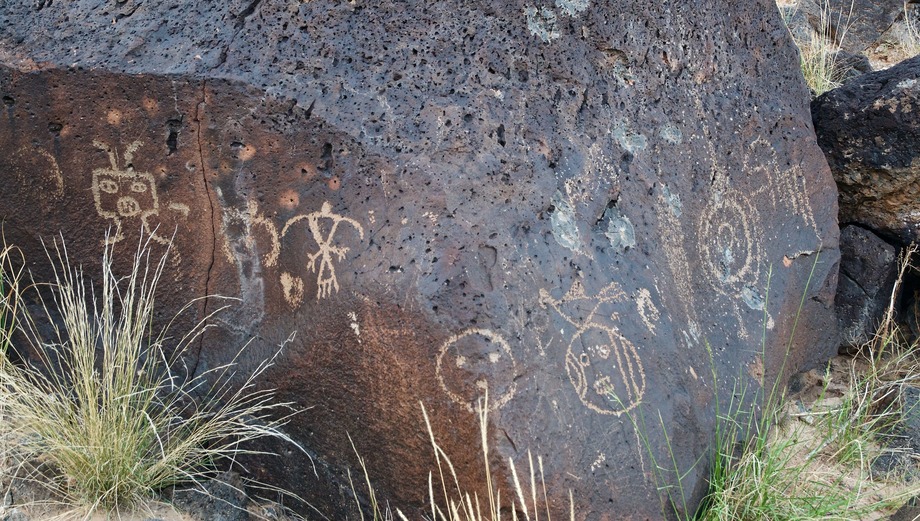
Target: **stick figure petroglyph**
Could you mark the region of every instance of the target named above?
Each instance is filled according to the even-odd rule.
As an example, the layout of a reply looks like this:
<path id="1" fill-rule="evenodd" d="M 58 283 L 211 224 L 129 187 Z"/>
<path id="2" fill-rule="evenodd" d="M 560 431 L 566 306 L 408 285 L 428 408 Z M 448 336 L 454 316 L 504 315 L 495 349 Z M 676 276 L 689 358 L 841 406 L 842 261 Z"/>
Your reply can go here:
<path id="1" fill-rule="evenodd" d="M 334 261 L 344 259 L 350 248 L 342 246 L 335 246 L 334 241 L 340 224 L 345 223 L 356 230 L 360 239 L 364 238 L 364 230 L 362 225 L 356 220 L 334 213 L 329 202 L 323 202 L 320 211 L 296 216 L 288 220 L 281 232 L 282 239 L 294 224 L 302 220 L 306 220 L 308 228 L 319 249 L 316 253 L 308 254 L 307 267 L 313 272 L 317 272 L 317 300 L 331 296 L 332 290 L 339 291 L 339 285 L 335 270 Z M 302 298 L 302 280 L 285 272 L 282 277 L 292 289 L 288 302 L 294 306 L 299 305 Z M 324 233 L 324 225 L 328 225 L 328 231 Z M 300 286 L 301 291 L 295 291 Z M 301 298 L 296 298 L 299 292 Z"/>
<path id="2" fill-rule="evenodd" d="M 249 251 L 253 252 L 257 251 L 255 232 L 257 227 L 263 229 L 269 241 L 270 249 L 262 256 L 262 261 L 267 268 L 276 265 L 281 249 L 280 238 L 274 223 L 260 211 L 258 202 L 254 200 L 249 200 L 245 210 L 230 208 L 224 211 L 222 222 L 222 234 L 224 238 L 223 251 L 229 262 L 235 262 L 234 248 L 237 244 Z M 231 240 L 231 229 L 235 229 L 239 236 Z"/>
<path id="3" fill-rule="evenodd" d="M 570 340 L 566 355 L 566 368 L 568 376 L 581 402 L 589 409 L 601 414 L 618 416 L 633 409 L 640 404 L 647 386 L 643 366 L 636 347 L 618 332 L 617 328 L 607 325 L 599 313 L 604 304 L 623 301 L 627 296 L 616 283 L 609 284 L 593 297 L 586 294 L 582 284 L 577 280 L 561 299 L 555 299 L 544 289 L 540 289 L 540 304 L 545 307 L 550 306 L 567 322 L 576 328 Z M 587 310 L 585 318 L 575 318 L 576 313 L 569 311 L 569 305 L 575 312 Z"/>
<path id="4" fill-rule="evenodd" d="M 160 206 L 155 180 L 151 173 L 136 171 L 132 162 L 134 153 L 144 144 L 140 141 L 134 141 L 125 148 L 123 165 L 119 166 L 117 151 L 105 142 L 93 141 L 94 146 L 108 153 L 110 164 L 110 168 L 98 168 L 93 171 L 92 187 L 97 213 L 102 217 L 114 221 L 115 233 L 106 240 L 107 244 L 114 244 L 124 239 L 122 228 L 124 219 L 139 218 L 145 231 L 153 241 L 163 244 L 169 244 L 169 238 L 159 235 L 155 226 L 151 227 L 150 218 L 159 216 Z M 179 203 L 170 203 L 168 208 L 187 217 L 190 211 L 187 205 Z"/>

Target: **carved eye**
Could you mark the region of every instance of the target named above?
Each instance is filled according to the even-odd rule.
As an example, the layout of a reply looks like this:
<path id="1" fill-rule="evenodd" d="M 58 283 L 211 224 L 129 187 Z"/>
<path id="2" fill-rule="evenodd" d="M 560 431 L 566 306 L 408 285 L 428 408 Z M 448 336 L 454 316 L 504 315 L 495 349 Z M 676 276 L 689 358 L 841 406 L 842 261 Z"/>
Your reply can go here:
<path id="1" fill-rule="evenodd" d="M 586 353 L 582 353 L 579 360 L 580 364 L 584 367 L 588 367 L 590 364 L 590 358 Z"/>
<path id="2" fill-rule="evenodd" d="M 108 179 L 101 179 L 98 185 L 100 190 L 106 193 L 112 194 L 117 193 L 119 189 L 118 184 L 114 180 Z"/>
<path id="3" fill-rule="evenodd" d="M 148 188 L 146 183 L 144 183 L 139 181 L 135 181 L 130 184 L 131 191 L 137 193 L 141 193 L 146 192 Z"/>

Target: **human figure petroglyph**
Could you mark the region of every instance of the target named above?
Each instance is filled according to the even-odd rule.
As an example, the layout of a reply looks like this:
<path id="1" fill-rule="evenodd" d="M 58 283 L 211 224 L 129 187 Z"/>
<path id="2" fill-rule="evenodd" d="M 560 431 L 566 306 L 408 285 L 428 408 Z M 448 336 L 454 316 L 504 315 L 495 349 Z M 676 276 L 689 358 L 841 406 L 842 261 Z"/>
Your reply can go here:
<path id="1" fill-rule="evenodd" d="M 515 395 L 517 384 L 515 380 L 516 372 L 516 363 L 509 344 L 502 336 L 492 330 L 480 328 L 471 328 L 450 337 L 441 345 L 436 363 L 436 377 L 442 389 L 452 401 L 473 413 L 478 399 L 488 390 L 491 397 L 488 406 L 488 411 L 495 411 L 507 404 Z M 450 364 L 460 371 L 479 373 L 474 385 L 475 389 L 472 393 L 457 387 L 456 382 L 444 378 Z M 506 386 L 489 385 L 489 376 L 505 376 L 507 380 Z M 468 339 L 474 341 L 472 349 L 467 345 L 465 350 L 461 345 Z M 474 367 L 477 363 L 484 367 L 478 371 Z M 503 370 L 499 370 L 498 364 L 504 364 Z M 480 341 L 475 343 L 477 336 Z"/>
<path id="2" fill-rule="evenodd" d="M 263 264 L 267 267 L 276 266 L 281 249 L 280 236 L 274 223 L 261 212 L 257 201 L 249 199 L 245 210 L 233 208 L 226 209 L 223 214 L 222 225 L 222 230 L 224 238 L 224 253 L 230 263 L 234 262 L 231 240 L 228 232 L 231 226 L 239 226 L 243 228 L 239 239 L 248 250 L 255 251 L 256 247 L 254 232 L 258 226 L 264 231 L 269 241 L 270 248 L 262 257 Z"/>
<path id="3" fill-rule="evenodd" d="M 317 300 L 330 296 L 333 290 L 339 292 L 339 284 L 336 275 L 334 261 L 344 259 L 350 248 L 343 246 L 337 246 L 334 242 L 340 224 L 344 223 L 356 230 L 360 239 L 364 238 L 364 230 L 362 225 L 354 219 L 333 213 L 330 203 L 324 202 L 321 207 L 320 211 L 296 216 L 288 220 L 281 232 L 282 239 L 294 224 L 302 220 L 306 220 L 308 228 L 319 249 L 316 253 L 308 254 L 307 267 L 313 272 L 317 272 Z M 290 286 L 295 289 L 298 285 L 297 278 L 292 275 L 288 274 Z M 323 228 L 324 224 L 329 226 L 327 234 Z"/>
<path id="4" fill-rule="evenodd" d="M 563 319 L 574 327 L 575 331 L 569 342 L 566 355 L 566 368 L 567 374 L 581 402 L 592 411 L 602 414 L 618 416 L 635 408 L 641 403 L 646 387 L 644 370 L 637 348 L 602 317 L 600 311 L 604 304 L 624 301 L 628 295 L 615 283 L 611 283 L 593 296 L 587 295 L 582 284 L 576 281 L 562 298 L 556 300 L 544 289 L 540 289 L 540 305 L 552 307 Z M 577 318 L 562 308 L 570 306 L 588 312 L 583 318 Z M 617 316 L 611 315 L 613 321 Z"/>
<path id="5" fill-rule="evenodd" d="M 110 163 L 110 168 L 98 168 L 93 171 L 92 188 L 97 213 L 102 217 L 112 220 L 115 225 L 115 232 L 106 240 L 106 244 L 113 244 L 125 239 L 122 232 L 124 219 L 138 218 L 141 222 L 144 230 L 152 240 L 165 245 L 169 243 L 170 239 L 159 234 L 155 226 L 151 226 L 150 218 L 159 216 L 160 206 L 155 180 L 151 173 L 136 171 L 133 163 L 134 153 L 144 144 L 140 141 L 134 141 L 126 147 L 123 156 L 123 164 L 120 166 L 117 151 L 106 143 L 97 140 L 93 142 L 94 146 L 107 152 Z M 166 207 L 187 217 L 191 210 L 187 205 L 180 203 L 170 203 Z"/>

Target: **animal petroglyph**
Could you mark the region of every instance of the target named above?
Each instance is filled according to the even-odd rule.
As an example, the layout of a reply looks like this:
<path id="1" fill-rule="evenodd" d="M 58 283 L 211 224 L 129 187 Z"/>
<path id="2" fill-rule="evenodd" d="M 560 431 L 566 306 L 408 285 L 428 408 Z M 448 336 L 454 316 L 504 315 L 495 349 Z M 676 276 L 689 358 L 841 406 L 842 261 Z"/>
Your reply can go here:
<path id="1" fill-rule="evenodd" d="M 361 240 L 364 236 L 364 230 L 362 225 L 354 219 L 333 213 L 330 203 L 324 202 L 321 207 L 320 211 L 296 216 L 288 220 L 281 232 L 281 238 L 285 236 L 292 226 L 303 220 L 307 221 L 307 226 L 313 239 L 319 248 L 317 252 L 308 255 L 308 270 L 317 273 L 317 300 L 330 296 L 333 290 L 339 292 L 339 285 L 335 269 L 334 261 L 344 259 L 350 248 L 342 246 L 337 246 L 335 242 L 337 233 L 341 224 L 346 224 L 356 231 Z M 285 290 L 285 295 L 291 305 L 296 307 L 302 302 L 303 282 L 300 278 L 290 274 L 283 274 L 287 279 L 287 285 L 282 278 L 282 285 Z"/>
<path id="2" fill-rule="evenodd" d="M 509 344 L 502 336 L 488 329 L 471 328 L 449 338 L 441 345 L 436 364 L 436 376 L 441 387 L 451 400 L 473 413 L 478 400 L 488 390 L 490 396 L 488 410 L 494 411 L 502 407 L 512 399 L 516 391 L 516 363 Z"/>
<path id="3" fill-rule="evenodd" d="M 113 221 L 115 225 L 115 232 L 106 240 L 109 245 L 125 239 L 122 232 L 124 220 L 138 218 L 141 222 L 144 230 L 151 239 L 162 244 L 169 244 L 170 238 L 159 235 L 155 226 L 151 226 L 150 219 L 159 216 L 161 209 L 154 177 L 149 173 L 136 171 L 133 164 L 134 153 L 144 144 L 140 141 L 135 141 L 126 147 L 123 156 L 123 164 L 119 165 L 117 151 L 104 142 L 94 140 L 94 146 L 108 153 L 110 164 L 110 168 L 98 168 L 93 171 L 92 188 L 97 212 L 100 216 Z M 168 209 L 187 217 L 191 209 L 186 204 L 172 203 L 167 205 Z"/>
<path id="4" fill-rule="evenodd" d="M 576 281 L 561 299 L 553 299 L 545 289 L 540 289 L 540 302 L 542 306 L 550 306 L 567 322 L 576 328 L 567 347 L 566 360 L 567 374 L 581 402 L 592 411 L 602 414 L 618 416 L 633 409 L 641 403 L 646 387 L 644 370 L 637 348 L 602 317 L 600 312 L 604 304 L 625 301 L 627 296 L 616 283 L 611 283 L 594 296 L 588 296 L 581 283 Z M 570 308 L 580 316 L 587 312 L 584 318 L 577 318 L 565 309 Z"/>
<path id="5" fill-rule="evenodd" d="M 46 189 L 43 194 L 54 200 L 59 199 L 64 196 L 64 179 L 57 160 L 45 148 L 38 146 L 23 146 L 11 155 L 10 159 L 16 170 L 16 174 L 20 183 L 24 183 L 27 175 L 43 175 L 50 179 L 51 184 L 43 184 Z"/>
<path id="6" fill-rule="evenodd" d="M 269 241 L 269 249 L 262 257 L 263 264 L 267 267 L 276 266 L 281 249 L 280 236 L 274 223 L 261 213 L 257 201 L 249 200 L 245 210 L 233 208 L 226 209 L 223 214 L 222 225 L 222 234 L 224 238 L 223 251 L 229 262 L 235 262 L 230 234 L 231 228 L 240 228 L 238 242 L 249 251 L 256 251 L 256 240 L 254 234 L 257 228 L 263 229 Z"/>

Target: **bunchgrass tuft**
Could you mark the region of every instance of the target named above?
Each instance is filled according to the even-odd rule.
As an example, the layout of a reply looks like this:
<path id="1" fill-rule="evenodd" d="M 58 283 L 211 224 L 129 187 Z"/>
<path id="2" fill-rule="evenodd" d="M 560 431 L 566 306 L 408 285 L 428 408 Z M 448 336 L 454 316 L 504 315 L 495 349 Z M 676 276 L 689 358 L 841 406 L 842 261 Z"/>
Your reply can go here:
<path id="1" fill-rule="evenodd" d="M 488 392 L 477 404 L 477 413 L 480 429 L 480 440 L 483 452 L 483 484 L 486 488 L 487 497 L 483 500 L 475 493 L 471 495 L 461 487 L 454 467 L 449 457 L 436 441 L 428 414 L 422 404 L 423 416 L 435 456 L 437 468 L 437 482 L 433 473 L 429 474 L 429 490 L 430 516 L 433 521 L 500 521 L 502 508 L 501 489 L 494 484 L 489 458 L 488 431 Z M 538 456 L 536 468 L 532 454 L 528 451 L 528 474 L 522 486 L 514 461 L 509 458 L 508 464 L 513 478 L 513 493 L 508 501 L 512 521 L 535 521 L 541 518 L 551 519 L 549 499 L 546 493 L 542 457 Z M 574 503 L 570 492 L 570 520 L 574 521 Z M 397 514 L 402 521 L 409 521 L 398 509 Z"/>
<path id="2" fill-rule="evenodd" d="M 289 404 L 275 402 L 272 391 L 256 389 L 255 382 L 275 360 L 272 356 L 248 375 L 236 375 L 235 361 L 195 376 L 174 372 L 178 359 L 202 333 L 214 312 L 173 342 L 168 327 L 154 333 L 155 292 L 164 270 L 166 255 L 154 263 L 148 243 L 140 243 L 135 252 L 130 273 L 121 277 L 114 272 L 112 247 L 103 249 L 101 291 L 96 295 L 80 268 L 72 265 L 64 245 L 56 243 L 49 258 L 53 267 L 53 282 L 26 286 L 13 261 L 14 248 L 5 248 L 0 259 L 4 289 L 0 315 L 4 322 L 4 345 L 29 356 L 25 363 L 13 363 L 5 349 L 0 360 L 0 434 L 18 462 L 40 461 L 31 477 L 49 487 L 63 503 L 87 515 L 94 511 L 128 513 L 167 487 L 213 477 L 217 464 L 248 452 L 245 443 L 268 436 L 294 443 L 279 430 L 290 416 Z"/>
<path id="3" fill-rule="evenodd" d="M 853 11 L 852 3 L 846 16 L 841 12 L 834 13 L 829 0 L 824 0 L 820 4 L 820 10 L 817 21 L 818 30 L 808 31 L 808 37 L 796 37 L 793 33 L 793 39 L 799 50 L 801 70 L 806 83 L 816 97 L 839 86 L 847 68 L 838 58 L 838 52 L 847 32 Z"/>

